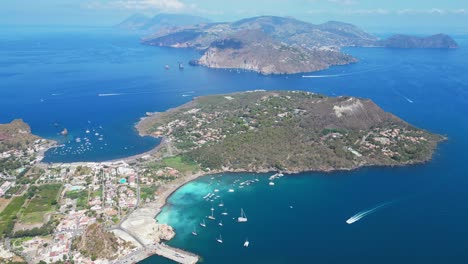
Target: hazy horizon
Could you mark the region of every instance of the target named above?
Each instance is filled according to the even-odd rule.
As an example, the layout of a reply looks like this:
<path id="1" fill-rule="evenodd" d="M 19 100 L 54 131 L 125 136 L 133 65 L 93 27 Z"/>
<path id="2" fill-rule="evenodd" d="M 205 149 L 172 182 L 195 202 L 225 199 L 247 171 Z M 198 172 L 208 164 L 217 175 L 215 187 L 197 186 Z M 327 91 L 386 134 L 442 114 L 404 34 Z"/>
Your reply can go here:
<path id="1" fill-rule="evenodd" d="M 389 2 L 381 2 L 366 0 L 298 0 L 294 1 L 278 0 L 264 0 L 254 1 L 240 0 L 233 2 L 206 0 L 120 0 L 115 1 L 105 0 L 70 0 L 65 3 L 60 0 L 46 0 L 39 2 L 30 2 L 26 0 L 19 0 L 12 2 L 4 2 L 0 4 L 0 25 L 69 26 L 112 26 L 119 23 L 136 12 L 151 16 L 161 13 L 186 14 L 205 17 L 217 22 L 227 22 L 249 17 L 265 15 L 280 16 L 288 16 L 312 23 L 321 23 L 332 20 L 341 21 L 354 24 L 366 30 L 374 32 L 387 32 L 398 31 L 404 33 L 468 33 L 468 4 L 461 1 L 426 1 L 418 0 L 409 2 L 400 0 Z"/>

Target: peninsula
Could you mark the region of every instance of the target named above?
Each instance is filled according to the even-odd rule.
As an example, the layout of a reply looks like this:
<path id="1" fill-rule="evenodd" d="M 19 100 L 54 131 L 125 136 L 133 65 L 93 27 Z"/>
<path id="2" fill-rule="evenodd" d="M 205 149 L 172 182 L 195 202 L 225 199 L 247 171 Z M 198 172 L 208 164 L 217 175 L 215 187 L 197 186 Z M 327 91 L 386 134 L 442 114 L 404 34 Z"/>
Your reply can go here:
<path id="1" fill-rule="evenodd" d="M 392 166 L 419 163 L 429 160 L 442 137 L 414 127 L 395 116 L 384 111 L 370 100 L 350 97 L 338 97 L 334 98 L 303 91 L 253 91 L 233 94 L 200 97 L 184 105 L 164 113 L 159 113 L 141 120 L 137 127 L 141 134 L 165 138 L 171 145 L 171 155 L 179 155 L 186 161 L 194 162 L 207 171 L 283 171 L 287 172 L 348 170 L 364 166 L 374 166 L 381 165 Z"/>

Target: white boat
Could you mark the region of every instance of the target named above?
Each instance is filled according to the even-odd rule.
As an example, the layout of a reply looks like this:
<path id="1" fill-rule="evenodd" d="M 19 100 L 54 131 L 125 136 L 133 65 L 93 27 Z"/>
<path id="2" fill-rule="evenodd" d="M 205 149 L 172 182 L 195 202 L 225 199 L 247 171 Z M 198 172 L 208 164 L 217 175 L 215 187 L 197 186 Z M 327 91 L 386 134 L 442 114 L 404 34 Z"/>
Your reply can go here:
<path id="1" fill-rule="evenodd" d="M 214 189 L 215 194 L 217 192 L 219 192 L 219 189 Z"/>
<path id="2" fill-rule="evenodd" d="M 233 189 L 229 189 L 228 192 L 232 193 L 232 192 L 236 191 Z"/>
<path id="3" fill-rule="evenodd" d="M 201 224 L 200 222 L 200 226 L 205 227 L 206 227 L 206 224 L 204 220 L 203 220 Z"/>
<path id="4" fill-rule="evenodd" d="M 247 238 L 243 245 L 244 247 L 248 247 L 249 246 L 249 242 Z"/>
<path id="5" fill-rule="evenodd" d="M 227 210 L 226 208 L 225 211 L 220 214 L 224 215 L 228 215 Z"/>
<path id="6" fill-rule="evenodd" d="M 88 130 L 84 131 L 88 134 L 90 133 L 90 130 Z"/>
<path id="7" fill-rule="evenodd" d="M 214 207 L 210 207 L 212 208 L 209 210 L 214 211 L 215 210 Z"/>
<path id="8" fill-rule="evenodd" d="M 222 237 L 220 233 L 219 239 L 218 237 L 216 240 L 218 243 L 223 243 Z"/>
<path id="9" fill-rule="evenodd" d="M 216 219 L 213 214 L 213 211 L 210 212 L 212 212 L 210 216 L 208 216 L 208 219 L 213 220 L 215 220 Z"/>
<path id="10" fill-rule="evenodd" d="M 276 184 L 273 182 L 269 182 L 270 187 L 271 186 L 274 186 Z"/>
<path id="11" fill-rule="evenodd" d="M 205 199 L 210 198 L 208 197 L 212 194 L 210 193 L 209 193 L 202 198 Z"/>
<path id="12" fill-rule="evenodd" d="M 221 201 L 221 203 L 217 206 L 221 207 L 225 206 L 224 205 L 223 201 Z"/>
<path id="13" fill-rule="evenodd" d="M 218 225 L 221 226 L 223 226 L 222 220 L 221 220 Z"/>
<path id="14" fill-rule="evenodd" d="M 242 216 L 238 217 L 238 222 L 247 222 L 248 220 L 245 213 L 241 207 L 241 215 Z"/>
<path id="15" fill-rule="evenodd" d="M 196 231 L 196 226 L 192 232 L 192 235 L 197 236 L 198 235 Z"/>

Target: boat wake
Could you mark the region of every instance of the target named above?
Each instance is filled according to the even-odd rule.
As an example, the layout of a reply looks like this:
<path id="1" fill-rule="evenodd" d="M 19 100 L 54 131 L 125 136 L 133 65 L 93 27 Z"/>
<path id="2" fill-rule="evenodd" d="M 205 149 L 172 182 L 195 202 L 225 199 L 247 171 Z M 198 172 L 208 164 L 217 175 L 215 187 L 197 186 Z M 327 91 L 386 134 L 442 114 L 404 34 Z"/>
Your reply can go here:
<path id="1" fill-rule="evenodd" d="M 410 103 L 414 103 L 415 102 L 407 97 L 403 96 L 405 100 L 406 100 Z"/>
<path id="2" fill-rule="evenodd" d="M 383 208 L 393 203 L 395 201 L 391 201 L 389 202 L 388 202 L 380 204 L 377 206 L 370 209 L 359 212 L 347 220 L 346 221 L 347 224 L 352 224 L 373 213 L 378 210 Z"/>
<path id="3" fill-rule="evenodd" d="M 98 94 L 99 97 L 114 96 L 119 96 L 124 94 L 120 93 L 104 93 L 102 94 Z"/>

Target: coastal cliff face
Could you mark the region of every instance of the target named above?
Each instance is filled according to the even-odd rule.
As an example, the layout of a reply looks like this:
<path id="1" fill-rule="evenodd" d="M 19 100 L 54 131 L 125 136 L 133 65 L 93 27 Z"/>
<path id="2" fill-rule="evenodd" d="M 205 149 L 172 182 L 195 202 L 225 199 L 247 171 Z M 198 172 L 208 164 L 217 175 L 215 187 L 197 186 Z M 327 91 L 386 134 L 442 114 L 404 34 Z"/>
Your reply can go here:
<path id="1" fill-rule="evenodd" d="M 0 152 L 15 149 L 24 149 L 32 146 L 35 140 L 40 139 L 39 137 L 32 134 L 30 126 L 20 119 L 17 119 L 8 124 L 0 124 Z"/>
<path id="2" fill-rule="evenodd" d="M 179 48 L 194 48 L 202 51 L 201 58 L 191 61 L 191 65 L 200 65 L 212 68 L 234 68 L 254 71 L 264 74 L 292 74 L 322 70 L 334 65 L 342 65 L 356 62 L 358 60 L 340 51 L 342 47 L 377 47 L 400 48 L 454 48 L 458 47 L 457 43 L 449 36 L 441 34 L 423 38 L 403 35 L 396 35 L 385 40 L 380 40 L 376 37 L 363 31 L 355 26 L 350 24 L 334 21 L 316 25 L 291 18 L 268 16 L 260 16 L 241 20 L 231 23 L 213 23 L 167 28 L 157 31 L 142 40 L 143 44 Z"/>
<path id="3" fill-rule="evenodd" d="M 438 34 L 433 36 L 425 37 L 419 37 L 404 35 L 395 35 L 385 40 L 379 41 L 377 45 L 389 48 L 428 48 L 449 49 L 458 48 L 458 44 L 449 36 L 444 34 Z"/>
<path id="4" fill-rule="evenodd" d="M 352 25 L 339 22 L 330 22 L 320 25 L 315 25 L 291 18 L 273 17 L 268 16 L 245 19 L 232 23 L 215 23 L 175 28 L 168 31 L 160 31 L 142 40 L 145 45 L 164 46 L 176 48 L 193 48 L 203 50 L 202 58 L 192 63 L 215 68 L 236 68 L 256 71 L 265 74 L 288 74 L 315 71 L 325 69 L 333 65 L 341 65 L 356 62 L 356 59 L 341 52 L 339 47 L 352 46 L 373 46 L 377 38 L 360 30 Z"/>
<path id="5" fill-rule="evenodd" d="M 380 165 L 394 166 L 424 162 L 430 159 L 438 143 L 442 137 L 414 127 L 395 116 L 384 111 L 370 100 L 350 97 L 341 97 L 333 98 L 301 91 L 256 91 L 224 95 L 200 97 L 190 103 L 165 113 L 156 114 L 141 121 L 138 128 L 141 133 L 156 136 L 163 136 L 174 142 L 173 151 L 188 160 L 196 161 L 202 168 L 220 171 L 262 171 L 281 170 L 290 172 L 346 170 L 363 166 Z"/>
<path id="6" fill-rule="evenodd" d="M 330 48 L 310 48 L 299 46 L 290 46 L 275 42 L 260 31 L 248 31 L 246 32 L 240 32 L 241 38 L 236 36 L 232 38 L 214 42 L 210 46 L 196 63 L 205 66 L 212 68 L 220 68 L 243 69 L 258 72 L 262 74 L 287 74 L 316 71 L 325 69 L 333 65 L 340 65 L 357 62 L 355 58 Z"/>

